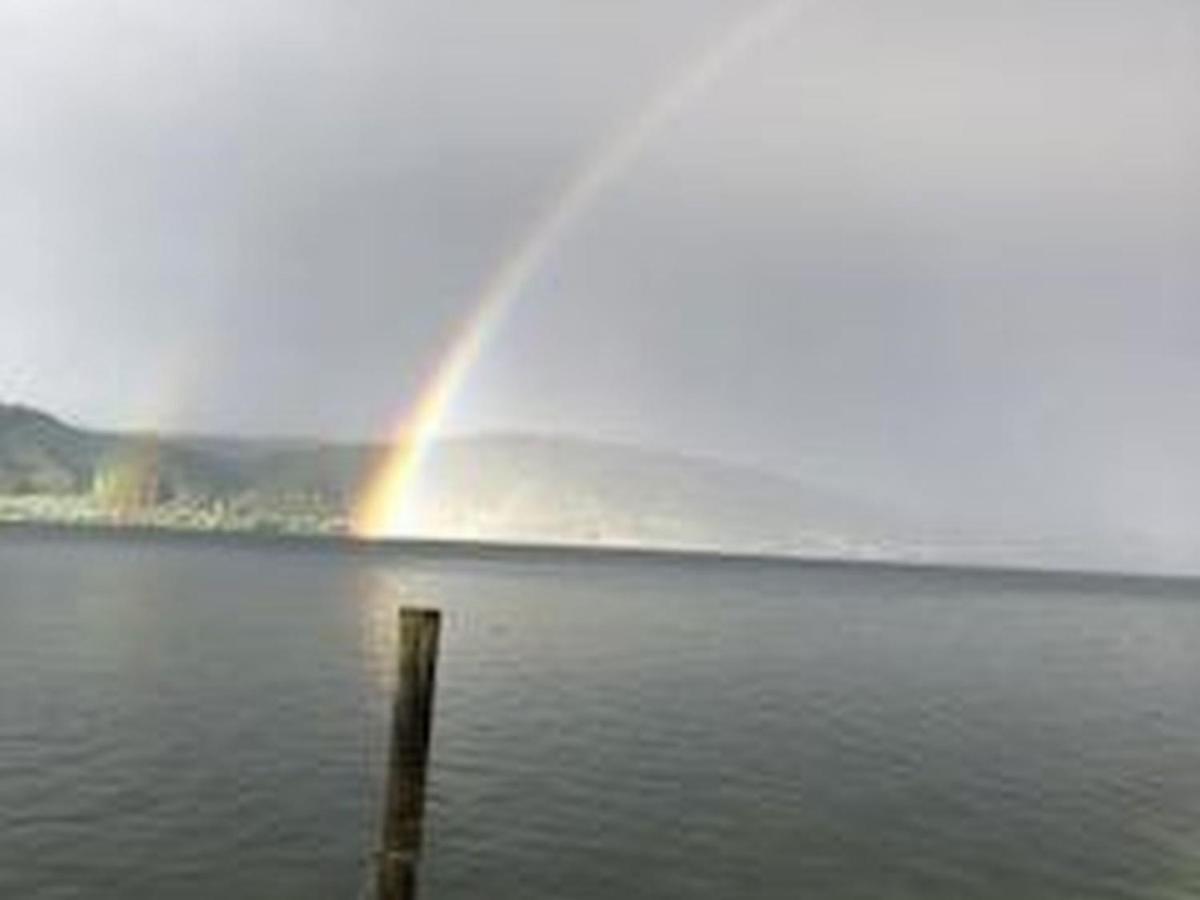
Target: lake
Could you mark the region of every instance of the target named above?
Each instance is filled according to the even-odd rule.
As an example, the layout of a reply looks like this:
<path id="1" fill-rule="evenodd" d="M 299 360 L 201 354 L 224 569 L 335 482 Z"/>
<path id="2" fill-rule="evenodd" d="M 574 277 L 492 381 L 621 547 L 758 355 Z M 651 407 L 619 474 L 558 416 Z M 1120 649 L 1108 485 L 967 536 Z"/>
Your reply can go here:
<path id="1" fill-rule="evenodd" d="M 998 900 L 1200 897 L 1200 586 L 1197 582 L 655 557 L 408 548 L 359 551 L 332 543 L 109 535 L 18 529 L 0 531 L 0 898 L 356 898 L 363 887 L 378 819 L 392 679 L 396 606 L 435 605 L 445 613 L 421 895 L 429 900 L 609 898 L 994 898 Z"/>

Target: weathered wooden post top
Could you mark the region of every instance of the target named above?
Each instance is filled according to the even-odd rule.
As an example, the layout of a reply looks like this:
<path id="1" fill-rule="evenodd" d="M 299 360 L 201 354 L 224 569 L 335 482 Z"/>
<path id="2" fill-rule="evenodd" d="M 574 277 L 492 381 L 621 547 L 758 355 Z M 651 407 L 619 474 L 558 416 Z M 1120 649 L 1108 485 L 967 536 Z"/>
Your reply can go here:
<path id="1" fill-rule="evenodd" d="M 377 900 L 413 900 L 416 895 L 417 865 L 421 846 L 427 770 L 431 731 L 440 627 L 440 612 L 432 609 L 402 608 L 399 612 L 398 676 L 394 700 L 390 756 L 377 880 Z"/>

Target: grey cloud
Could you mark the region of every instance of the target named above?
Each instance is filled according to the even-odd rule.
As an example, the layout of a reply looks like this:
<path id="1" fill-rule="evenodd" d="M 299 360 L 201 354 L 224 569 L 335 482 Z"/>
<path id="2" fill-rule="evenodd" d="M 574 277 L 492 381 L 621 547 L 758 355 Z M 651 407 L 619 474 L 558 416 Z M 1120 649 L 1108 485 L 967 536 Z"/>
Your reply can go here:
<path id="1" fill-rule="evenodd" d="M 1200 9 L 1182 0 L 1101 3 L 863 2 L 804 4 L 793 25 L 737 64 L 697 105 L 671 124 L 564 240 L 522 293 L 456 407 L 452 427 L 572 431 L 747 460 L 924 510 L 941 521 L 990 521 L 1011 530 L 1139 528 L 1169 543 L 1196 536 L 1186 513 L 1200 493 L 1199 435 L 1186 412 L 1199 388 L 1197 292 L 1200 287 Z M 518 0 L 502 4 L 342 2 L 10 2 L 0 6 L 0 389 L 92 421 L 357 437 L 382 432 L 415 393 L 421 373 L 488 273 L 577 167 L 658 88 L 755 3 L 686 0 L 589 4 Z M 169 402 L 156 394 L 156 380 L 174 381 Z"/>

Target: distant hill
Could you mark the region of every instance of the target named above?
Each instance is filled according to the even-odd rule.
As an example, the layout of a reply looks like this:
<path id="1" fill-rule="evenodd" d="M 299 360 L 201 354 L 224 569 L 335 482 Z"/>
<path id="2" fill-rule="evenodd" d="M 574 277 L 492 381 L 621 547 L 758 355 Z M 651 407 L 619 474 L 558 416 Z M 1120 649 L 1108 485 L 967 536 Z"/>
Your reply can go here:
<path id="1" fill-rule="evenodd" d="M 91 492 L 98 468 L 151 439 L 147 435 L 107 433 L 73 427 L 39 410 L 19 405 L 0 405 L 0 494 L 15 495 L 42 494 L 60 495 Z M 237 466 L 183 442 L 154 438 L 159 478 L 164 496 L 207 498 L 233 495 L 249 486 Z"/>
<path id="2" fill-rule="evenodd" d="M 1154 535 L 1017 529 L 995 521 L 929 523 L 854 497 L 767 472 L 684 455 L 577 438 L 508 434 L 450 439 L 438 444 L 421 473 L 409 535 L 462 540 L 635 546 L 719 551 L 1128 571 L 1200 572 L 1191 550 L 1164 546 Z M 355 502 L 383 448 L 366 445 L 325 444 L 297 439 L 271 440 L 107 432 L 78 428 L 28 406 L 0 404 L 0 521 L 126 522 L 175 528 L 344 534 Z"/>
<path id="3" fill-rule="evenodd" d="M 0 405 L 0 494 L 71 493 L 88 489 L 97 463 L 108 443 L 102 436 L 72 428 L 46 414 L 24 406 Z"/>
<path id="4" fill-rule="evenodd" d="M 524 435 L 496 435 L 444 441 L 431 456 L 416 499 L 422 533 L 464 539 L 668 546 L 745 552 L 858 555 L 887 549 L 890 514 L 869 504 L 771 473 L 689 456 L 581 439 Z"/>
<path id="5" fill-rule="evenodd" d="M 760 552 L 872 555 L 888 552 L 888 517 L 883 510 L 773 474 L 702 459 L 583 439 L 526 435 L 496 435 L 446 440 L 431 454 L 416 497 L 416 524 L 423 535 L 457 539 L 643 545 Z M 296 530 L 341 530 L 381 448 L 362 445 L 325 445 L 300 440 L 258 441 L 233 438 L 106 433 L 74 427 L 40 411 L 20 406 L 0 406 L 0 497 L 78 498 L 80 504 L 96 502 L 106 465 L 118 471 L 125 460 L 146 458 L 152 444 L 155 482 L 152 501 L 166 509 L 183 509 L 196 526 L 252 522 L 284 527 L 296 518 Z M 90 518 L 96 511 L 81 506 L 77 517 Z"/>

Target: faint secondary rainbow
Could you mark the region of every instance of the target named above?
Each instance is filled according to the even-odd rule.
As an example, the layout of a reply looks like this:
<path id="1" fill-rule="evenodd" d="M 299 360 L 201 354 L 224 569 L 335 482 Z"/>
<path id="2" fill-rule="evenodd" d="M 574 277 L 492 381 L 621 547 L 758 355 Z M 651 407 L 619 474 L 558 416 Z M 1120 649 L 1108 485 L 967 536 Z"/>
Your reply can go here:
<path id="1" fill-rule="evenodd" d="M 507 308 L 564 235 L 595 201 L 632 166 L 655 136 L 709 90 L 729 68 L 786 24 L 802 5 L 798 0 L 782 0 L 763 6 L 732 29 L 659 93 L 625 126 L 587 158 L 543 212 L 535 218 L 511 254 L 505 258 L 482 287 L 467 317 L 454 331 L 419 392 L 417 399 L 394 431 L 389 450 L 360 495 L 352 516 L 352 530 L 362 538 L 398 537 L 413 531 L 409 499 L 449 408 Z"/>

